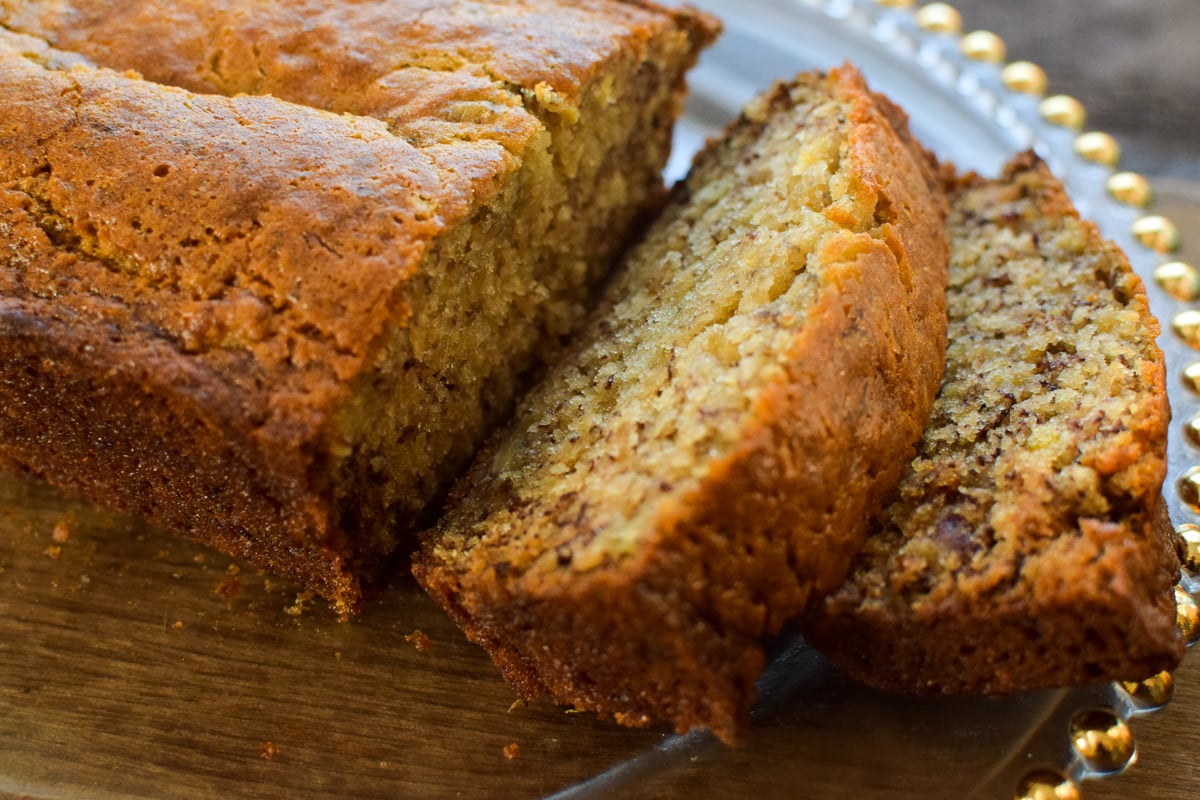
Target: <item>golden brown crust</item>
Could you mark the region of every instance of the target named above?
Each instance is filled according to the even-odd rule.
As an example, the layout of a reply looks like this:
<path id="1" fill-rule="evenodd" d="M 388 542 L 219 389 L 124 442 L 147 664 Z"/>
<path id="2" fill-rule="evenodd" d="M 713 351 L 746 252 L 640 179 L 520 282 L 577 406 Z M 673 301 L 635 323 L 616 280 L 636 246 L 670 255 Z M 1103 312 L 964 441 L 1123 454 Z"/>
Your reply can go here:
<path id="1" fill-rule="evenodd" d="M 272 2 L 124 0 L 43 0 L 0 4 L 0 22 L 9 30 L 47 39 L 54 46 L 115 70 L 134 70 L 150 81 L 206 94 L 271 96 L 314 109 L 378 118 L 454 176 L 446 181 L 452 189 L 468 181 L 475 204 L 492 196 L 541 127 L 535 119 L 578 114 L 581 89 L 623 59 L 644 60 L 652 49 L 673 38 L 675 50 L 693 55 L 714 41 L 720 26 L 712 17 L 686 9 L 667 9 L 651 2 L 532 0 L 466 6 L 453 0 L 330 3 L 326 0 L 276 0 Z"/>
<path id="2" fill-rule="evenodd" d="M 8 413 L 0 424 L 0 461 L 191 535 L 298 580 L 348 610 L 360 601 L 359 583 L 454 465 L 446 466 L 397 506 L 407 487 L 381 489 L 375 454 L 345 433 L 344 408 L 379 382 L 379 365 L 406 330 L 418 330 L 417 297 L 430 295 L 432 256 L 462 240 L 481 215 L 495 217 L 552 168 L 560 191 L 609 190 L 604 219 L 576 215 L 578 250 L 536 257 L 543 274 L 568 276 L 515 298 L 512 312 L 528 335 L 464 405 L 476 409 L 448 449 L 458 453 L 507 407 L 517 372 L 530 366 L 536 342 L 564 334 L 574 305 L 603 274 L 613 247 L 658 187 L 685 71 L 717 30 L 708 17 L 610 2 L 484 4 L 474 20 L 455 3 L 0 3 L 0 95 L 4 102 L 0 142 L 1 334 L 0 393 Z M 595 105 L 643 104 L 621 119 L 627 130 L 593 127 Z M 529 219 L 492 223 L 535 236 Z M 600 132 L 571 148 L 563 142 L 582 128 Z M 436 368 L 418 378 L 442 392 Z M 569 158 L 597 158 L 608 160 L 578 168 Z"/>
<path id="3" fill-rule="evenodd" d="M 537 528 L 510 544 L 483 532 L 475 549 L 469 530 L 490 508 L 469 493 L 474 485 L 485 499 L 498 488 L 487 488 L 490 455 L 485 453 L 462 488 L 461 506 L 430 537 L 414 569 L 419 581 L 494 659 L 523 696 L 550 695 L 558 702 L 606 714 L 630 726 L 664 719 L 681 731 L 702 726 L 731 741 L 745 723 L 763 661 L 762 640 L 803 609 L 811 597 L 838 584 L 865 532 L 864 508 L 881 506 L 920 434 L 944 363 L 944 200 L 930 188 L 937 184 L 932 163 L 907 147 L 853 70 L 846 67 L 826 79 L 807 79 L 839 102 L 849 130 L 838 173 L 847 176 L 860 213 L 826 212 L 849 231 L 875 231 L 830 237 L 817 257 L 824 266 L 818 295 L 788 349 L 784 375 L 761 391 L 741 429 L 738 444 L 707 463 L 698 483 L 667 498 L 641 526 L 635 552 L 602 568 L 578 568 L 567 558 L 557 572 L 517 565 L 538 557 Z M 775 111 L 787 116 L 792 90 L 785 85 L 759 101 L 697 160 L 696 175 L 710 162 L 738 168 L 726 153 L 764 133 Z M 665 218 L 687 212 L 688 198 L 704 193 L 703 184 L 679 190 Z M 581 545 L 594 534 L 581 527 Z"/>
<path id="4" fill-rule="evenodd" d="M 388 323 L 437 226 L 408 195 L 448 196 L 441 172 L 420 152 L 376 123 L 287 107 L 271 99 L 197 96 L 98 70 L 47 71 L 7 47 L 2 55 L 0 85 L 8 119 L 20 121 L 4 138 L 0 166 L 5 182 L 1 211 L 7 254 L 0 287 L 10 326 L 3 367 L 24 386 L 6 380 L 6 407 L 27 413 L 6 415 L 0 449 L 6 462 L 88 491 L 93 498 L 131 509 L 243 555 L 255 544 L 263 551 L 257 560 L 323 590 L 351 583 L 329 512 L 313 497 L 310 473 L 324 417 L 344 396 L 346 379 L 361 370 L 371 344 Z M 242 482 L 218 480 L 222 462 L 238 460 Z M 214 484 L 203 489 L 192 483 L 192 471 L 212 471 Z M 366 209 L 355 195 L 374 195 L 380 202 Z M 42 433 L 50 428 L 64 439 L 53 447 Z M 356 263 L 352 273 L 335 269 L 347 257 Z M 212 175 L 239 175 L 239 181 L 213 180 Z M 378 256 L 353 258 L 373 246 Z M 223 520 L 223 508 L 241 509 Z"/>
<path id="5" fill-rule="evenodd" d="M 880 516 L 849 580 L 812 610 L 802 626 L 808 639 L 846 672 L 874 686 L 916 692 L 1012 692 L 1107 679 L 1138 679 L 1175 665 L 1183 652 L 1174 624 L 1173 588 L 1180 566 L 1161 500 L 1168 418 L 1162 355 L 1154 341 L 1158 331 L 1139 281 L 1118 249 L 1103 241 L 1095 227 L 1080 221 L 1062 187 L 1033 155 L 1015 158 L 997 182 L 969 175 L 958 187 L 951 224 L 955 243 L 949 296 L 951 345 L 946 381 L 918 456 L 901 485 L 900 498 Z"/>
<path id="6" fill-rule="evenodd" d="M 582 87 L 622 50 L 643 47 L 668 31 L 690 38 L 698 49 L 712 42 L 720 27 L 712 17 L 687 9 L 667 8 L 652 2 L 616 0 L 516 0 L 512 2 L 464 4 L 455 0 L 374 0 L 331 3 L 327 0 L 272 0 L 265 2 L 182 0 L 35 0 L 31 2 L 0 3 L 0 21 L 11 30 L 46 37 L 56 48 L 77 52 L 103 66 L 138 70 L 149 80 L 201 92 L 221 94 L 270 94 L 316 108 L 377 116 L 364 109 L 395 74 L 417 68 L 440 89 L 442 79 L 473 75 L 532 94 L 551 90 L 569 106 Z M 394 107 L 400 119 L 410 116 L 405 108 Z"/>

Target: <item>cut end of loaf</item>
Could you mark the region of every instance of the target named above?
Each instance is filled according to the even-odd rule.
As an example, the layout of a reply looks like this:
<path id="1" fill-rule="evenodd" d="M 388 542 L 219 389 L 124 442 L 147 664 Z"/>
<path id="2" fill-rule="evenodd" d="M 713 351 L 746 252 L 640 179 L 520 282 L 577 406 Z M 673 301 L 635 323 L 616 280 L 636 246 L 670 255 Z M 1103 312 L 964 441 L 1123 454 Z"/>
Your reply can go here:
<path id="1" fill-rule="evenodd" d="M 681 66 L 691 58 L 696 42 L 668 35 L 644 52 L 627 52 L 613 58 L 602 76 L 584 84 L 569 105 L 545 111 L 538 100 L 527 101 L 546 127 L 521 153 L 520 165 L 497 194 L 439 237 L 425 260 L 423 277 L 407 286 L 407 320 L 393 330 L 326 435 L 346 443 L 344 458 L 333 461 L 335 486 L 344 494 L 343 516 L 352 525 L 385 538 L 384 550 L 430 515 L 425 508 L 458 475 L 485 435 L 510 414 L 516 390 L 560 348 L 564 339 L 579 326 L 592 295 L 639 218 L 657 199 L 661 169 L 668 156 Z"/>

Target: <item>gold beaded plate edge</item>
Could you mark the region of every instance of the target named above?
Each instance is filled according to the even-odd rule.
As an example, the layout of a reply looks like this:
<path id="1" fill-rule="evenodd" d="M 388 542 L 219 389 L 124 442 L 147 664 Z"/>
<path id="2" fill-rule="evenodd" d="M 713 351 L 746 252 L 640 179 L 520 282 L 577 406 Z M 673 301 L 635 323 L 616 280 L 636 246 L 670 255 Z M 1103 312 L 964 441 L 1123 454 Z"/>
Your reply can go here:
<path id="1" fill-rule="evenodd" d="M 1200 312 L 1186 306 L 1200 296 L 1200 276 L 1192 265 L 1173 259 L 1181 237 L 1171 220 L 1148 212 L 1152 187 L 1138 174 L 1118 171 L 1119 144 L 1107 133 L 1086 129 L 1086 107 L 1079 99 L 1051 92 L 1051 80 L 1037 64 L 1008 60 L 1003 37 L 988 31 L 966 31 L 960 12 L 944 2 L 919 6 L 909 0 L 693 0 L 722 18 L 727 31 L 693 74 L 690 98 L 667 177 L 682 177 L 693 153 L 755 94 L 774 79 L 850 61 L 863 71 L 871 85 L 904 106 L 918 137 L 944 160 L 992 176 L 1018 151 L 1033 148 L 1063 181 L 1078 209 L 1124 249 L 1147 288 L 1152 309 L 1162 323 L 1171 403 L 1177 426 L 1169 442 L 1169 472 L 1164 494 L 1171 516 L 1188 545 L 1190 570 L 1196 570 L 1200 551 L 1200 470 L 1184 439 L 1190 435 L 1200 445 Z M 742 789 L 748 794 L 869 798 L 1081 798 L 1089 780 L 1117 775 L 1137 759 L 1132 719 L 1162 708 L 1171 699 L 1174 678 L 1166 672 L 1139 684 L 1119 684 L 1037 693 L 999 700 L 898 698 L 853 685 L 838 677 L 800 641 L 784 646 L 761 681 L 755 728 L 746 750 L 757 754 L 739 756 L 718 749 L 702 734 L 670 738 L 655 750 L 555 796 L 558 800 L 606 796 L 619 790 L 676 796 L 680 784 L 708 797 L 703 781 L 679 778 L 688 762 L 701 774 L 716 761 L 740 762 L 748 771 Z M 1195 596 L 1200 584 L 1187 569 L 1177 591 L 1180 631 L 1193 644 L 1200 629 Z M 808 764 L 769 767 L 764 749 Z M 806 722 L 817 728 L 811 736 L 797 736 L 792 727 Z M 789 743 L 770 742 L 783 731 Z"/>

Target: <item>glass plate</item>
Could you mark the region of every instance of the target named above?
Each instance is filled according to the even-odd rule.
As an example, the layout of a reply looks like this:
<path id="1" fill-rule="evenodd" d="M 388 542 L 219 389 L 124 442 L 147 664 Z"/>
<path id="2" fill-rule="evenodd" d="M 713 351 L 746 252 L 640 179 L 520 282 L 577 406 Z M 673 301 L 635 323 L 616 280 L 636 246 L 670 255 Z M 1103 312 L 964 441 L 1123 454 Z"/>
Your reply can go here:
<path id="1" fill-rule="evenodd" d="M 739 749 L 724 748 L 707 735 L 674 736 L 662 730 L 633 731 L 546 704 L 520 705 L 488 661 L 408 582 L 392 587 L 358 619 L 340 623 L 320 604 L 307 605 L 289 588 L 209 551 L 16 478 L 0 477 L 0 795 L 35 798 L 505 798 L 696 797 L 1011 798 L 1020 777 L 1036 766 L 1059 769 L 1075 780 L 1094 775 L 1066 735 L 1071 720 L 1082 708 L 1112 708 L 1122 719 L 1153 709 L 1159 701 L 1139 699 L 1115 685 L 989 699 L 900 697 L 869 690 L 840 677 L 799 640 L 782 641 L 762 681 L 752 729 Z M 940 157 L 991 174 L 1014 152 L 1033 146 L 1065 180 L 1079 207 L 1129 252 L 1138 270 L 1147 278 L 1159 261 L 1128 232 L 1138 212 L 1109 199 L 1103 187 L 1110 171 L 1073 154 L 1074 131 L 1043 122 L 1036 97 L 1005 89 L 998 67 L 960 56 L 958 38 L 923 32 L 912 13 L 871 2 L 736 1 L 702 3 L 725 19 L 728 31 L 699 67 L 669 176 L 681 175 L 692 152 L 770 80 L 850 60 L 912 115 L 914 130 Z M 1147 280 L 1159 318 L 1171 319 L 1176 303 Z M 1180 342 L 1163 338 L 1173 372 L 1187 361 Z M 1172 482 L 1182 474 L 1185 453 L 1172 441 Z M 1177 416 L 1196 411 L 1192 397 L 1172 397 Z M 1170 493 L 1172 512 L 1179 519 L 1180 498 Z"/>

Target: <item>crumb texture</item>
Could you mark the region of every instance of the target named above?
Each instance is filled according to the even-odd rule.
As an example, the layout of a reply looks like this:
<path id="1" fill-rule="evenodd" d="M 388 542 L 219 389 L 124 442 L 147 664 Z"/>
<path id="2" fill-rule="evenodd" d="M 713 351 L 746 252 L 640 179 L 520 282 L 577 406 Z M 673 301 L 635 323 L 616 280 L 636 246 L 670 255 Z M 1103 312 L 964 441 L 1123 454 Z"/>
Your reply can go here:
<path id="1" fill-rule="evenodd" d="M 1179 655 L 1171 588 L 1179 567 L 1159 520 L 1168 418 L 1162 355 L 1155 342 L 1159 327 L 1149 312 L 1142 285 L 1119 250 L 1076 214 L 1059 184 L 1033 156 L 1024 156 L 999 181 L 966 180 L 952 200 L 948 370 L 928 428 L 894 502 L 879 518 L 850 579 L 809 620 L 810 639 L 855 675 L 873 684 L 919 691 L 1014 691 L 1113 678 L 1138 679 L 1172 665 Z"/>
<path id="2" fill-rule="evenodd" d="M 443 521 L 427 538 L 416 575 L 529 697 L 547 691 L 561 702 L 613 715 L 626 725 L 664 719 L 681 728 L 710 727 L 729 739 L 744 720 L 762 657 L 759 640 L 804 607 L 811 592 L 837 585 L 862 537 L 862 505 L 879 507 L 911 453 L 937 388 L 944 351 L 945 232 L 934 164 L 910 142 L 896 109 L 872 99 L 856 72 L 848 67 L 829 76 L 807 76 L 760 97 L 700 158 L 664 214 L 628 257 L 569 352 L 519 405 L 515 423 L 478 459 Z"/>

